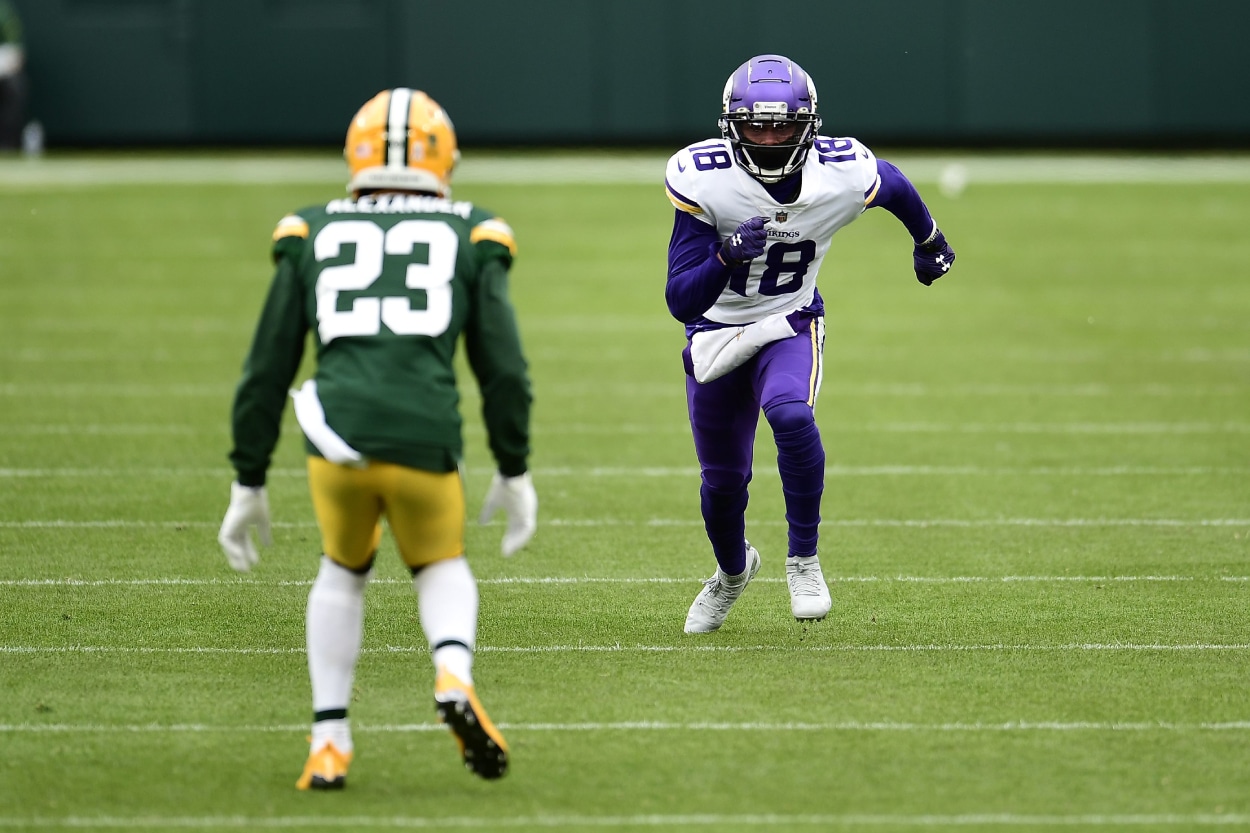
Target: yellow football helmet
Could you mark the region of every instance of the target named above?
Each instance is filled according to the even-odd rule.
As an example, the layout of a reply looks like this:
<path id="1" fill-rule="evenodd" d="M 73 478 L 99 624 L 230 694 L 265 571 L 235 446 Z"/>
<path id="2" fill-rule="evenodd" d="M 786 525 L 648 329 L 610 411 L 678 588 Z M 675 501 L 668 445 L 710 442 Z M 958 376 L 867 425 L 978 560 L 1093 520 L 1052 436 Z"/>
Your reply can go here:
<path id="1" fill-rule="evenodd" d="M 450 179 L 459 157 L 454 127 L 445 111 L 423 91 L 400 87 L 382 91 L 361 107 L 353 119 L 347 133 L 344 154 L 351 174 L 347 190 L 354 193 L 364 190 L 396 190 L 429 192 L 444 196 L 450 195 Z"/>

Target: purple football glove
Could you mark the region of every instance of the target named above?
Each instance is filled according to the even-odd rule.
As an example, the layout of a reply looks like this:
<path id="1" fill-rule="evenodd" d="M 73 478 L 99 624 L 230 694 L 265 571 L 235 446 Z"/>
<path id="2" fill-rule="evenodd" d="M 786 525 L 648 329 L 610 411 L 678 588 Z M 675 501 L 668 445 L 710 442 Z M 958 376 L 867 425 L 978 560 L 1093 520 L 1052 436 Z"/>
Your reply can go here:
<path id="1" fill-rule="evenodd" d="M 915 273 L 920 283 L 928 286 L 947 272 L 954 263 L 956 255 L 945 239 L 944 234 L 940 230 L 935 232 L 931 240 L 923 244 L 917 244 L 914 249 L 913 256 Z"/>
<path id="2" fill-rule="evenodd" d="M 734 232 L 723 243 L 719 251 L 720 259 L 728 266 L 738 266 L 763 254 L 767 241 L 767 233 L 764 228 L 766 218 L 757 216 L 741 223 Z"/>

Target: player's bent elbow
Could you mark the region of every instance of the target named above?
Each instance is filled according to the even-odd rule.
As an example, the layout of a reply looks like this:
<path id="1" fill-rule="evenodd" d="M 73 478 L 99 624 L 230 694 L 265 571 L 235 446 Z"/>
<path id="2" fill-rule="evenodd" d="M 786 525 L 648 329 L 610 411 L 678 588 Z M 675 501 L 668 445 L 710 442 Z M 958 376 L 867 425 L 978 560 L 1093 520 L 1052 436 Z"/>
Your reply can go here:
<path id="1" fill-rule="evenodd" d="M 668 300 L 667 304 L 670 315 L 679 322 L 685 323 L 689 320 L 684 309 L 678 304 Z"/>
<path id="2" fill-rule="evenodd" d="M 708 310 L 712 304 L 703 304 L 699 298 L 684 297 L 682 293 L 677 292 L 672 289 L 671 282 L 666 290 L 665 298 L 668 309 L 673 318 L 684 324 L 696 320 Z"/>

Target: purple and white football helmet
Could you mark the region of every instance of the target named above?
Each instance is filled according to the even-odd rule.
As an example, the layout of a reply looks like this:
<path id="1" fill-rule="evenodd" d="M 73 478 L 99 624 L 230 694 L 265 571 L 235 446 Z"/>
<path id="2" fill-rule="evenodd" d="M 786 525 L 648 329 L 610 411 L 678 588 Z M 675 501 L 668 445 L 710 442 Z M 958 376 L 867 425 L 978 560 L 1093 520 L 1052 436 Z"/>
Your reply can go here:
<path id="1" fill-rule="evenodd" d="M 784 56 L 766 54 L 751 58 L 732 73 L 724 88 L 722 113 L 718 123 L 723 137 L 729 141 L 737 161 L 749 174 L 764 183 L 778 182 L 801 168 L 819 132 L 822 120 L 817 114 L 817 95 L 814 83 L 800 66 Z"/>

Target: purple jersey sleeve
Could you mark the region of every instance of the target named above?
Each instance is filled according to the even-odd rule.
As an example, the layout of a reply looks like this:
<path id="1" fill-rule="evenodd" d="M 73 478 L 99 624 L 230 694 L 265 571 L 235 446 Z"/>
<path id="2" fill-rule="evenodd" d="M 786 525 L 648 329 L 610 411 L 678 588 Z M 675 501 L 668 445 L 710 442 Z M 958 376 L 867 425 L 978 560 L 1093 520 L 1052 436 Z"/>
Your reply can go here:
<path id="1" fill-rule="evenodd" d="M 722 242 L 715 228 L 683 211 L 676 210 L 668 257 L 668 274 L 665 292 L 666 302 L 673 317 L 684 323 L 692 322 L 713 306 L 726 286 L 732 273 L 732 268 L 723 264 L 716 255 Z"/>
<path id="2" fill-rule="evenodd" d="M 935 223 L 928 209 L 915 187 L 897 167 L 885 160 L 877 159 L 877 168 L 880 179 L 880 186 L 876 194 L 868 204 L 868 207 L 882 207 L 893 214 L 901 221 L 917 244 L 926 241 L 932 234 L 935 228 Z"/>

